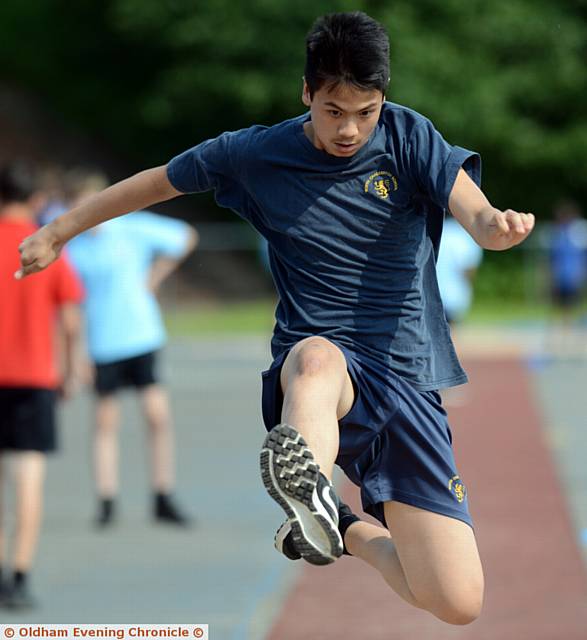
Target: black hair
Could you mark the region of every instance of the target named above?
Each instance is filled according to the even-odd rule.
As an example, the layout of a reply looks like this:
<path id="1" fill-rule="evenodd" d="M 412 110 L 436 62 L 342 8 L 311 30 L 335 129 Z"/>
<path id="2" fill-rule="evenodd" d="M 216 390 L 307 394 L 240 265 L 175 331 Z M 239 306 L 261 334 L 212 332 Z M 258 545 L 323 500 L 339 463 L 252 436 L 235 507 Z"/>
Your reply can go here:
<path id="1" fill-rule="evenodd" d="M 340 84 L 351 84 L 361 89 L 370 90 L 375 89 L 385 93 L 389 80 L 389 40 L 386 30 L 381 24 L 362 12 L 356 11 L 345 13 L 336 13 L 323 16 L 316 20 L 306 39 L 306 54 L 305 79 L 311 96 L 325 85 L 333 88 Z"/>
<path id="2" fill-rule="evenodd" d="M 16 202 L 23 203 L 27 201 L 38 191 L 39 187 L 35 170 L 28 163 L 19 162 L 0 166 L 0 204 L 4 205 Z"/>

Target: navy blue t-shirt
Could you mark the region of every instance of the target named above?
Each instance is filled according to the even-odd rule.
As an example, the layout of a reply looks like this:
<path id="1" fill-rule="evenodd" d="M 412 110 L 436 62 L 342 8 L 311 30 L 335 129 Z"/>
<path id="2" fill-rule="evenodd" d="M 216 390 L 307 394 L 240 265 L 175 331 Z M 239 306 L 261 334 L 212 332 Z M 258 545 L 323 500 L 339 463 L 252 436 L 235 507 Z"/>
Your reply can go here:
<path id="1" fill-rule="evenodd" d="M 309 113 L 270 127 L 257 126 L 225 134 L 202 143 L 174 158 L 168 165 L 168 177 L 175 188 L 186 194 L 214 189 L 217 204 L 232 209 L 249 222 L 268 240 L 271 269 L 279 296 L 272 347 L 274 358 L 307 336 L 320 335 L 346 347 L 381 376 L 390 371 L 410 381 L 418 391 L 433 390 L 466 382 L 466 376 L 457 359 L 443 311 L 436 279 L 435 263 L 450 192 L 462 166 L 477 183 L 481 180 L 479 155 L 447 143 L 426 118 L 406 107 L 386 102 L 369 141 L 351 158 L 338 158 L 315 148 L 302 130 Z"/>

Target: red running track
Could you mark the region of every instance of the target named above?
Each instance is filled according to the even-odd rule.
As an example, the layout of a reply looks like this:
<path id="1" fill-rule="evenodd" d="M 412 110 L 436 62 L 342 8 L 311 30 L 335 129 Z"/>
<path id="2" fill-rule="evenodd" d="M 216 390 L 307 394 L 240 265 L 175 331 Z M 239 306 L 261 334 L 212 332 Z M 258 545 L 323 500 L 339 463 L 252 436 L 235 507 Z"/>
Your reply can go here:
<path id="1" fill-rule="evenodd" d="M 477 621 L 465 627 L 455 627 L 442 623 L 429 614 L 406 604 L 390 590 L 377 573 L 357 559 L 345 557 L 330 567 L 318 568 L 306 565 L 267 638 L 271 640 L 446 640 L 587 640 L 587 576 L 571 526 L 565 497 L 544 440 L 541 422 L 526 372 L 522 364 L 514 360 L 470 361 L 467 367 L 472 383 L 468 385 L 468 403 L 450 412 L 458 466 L 467 486 L 486 578 L 486 595 L 483 613 Z M 358 509 L 356 488 L 346 482 L 342 489 L 343 497 Z"/>

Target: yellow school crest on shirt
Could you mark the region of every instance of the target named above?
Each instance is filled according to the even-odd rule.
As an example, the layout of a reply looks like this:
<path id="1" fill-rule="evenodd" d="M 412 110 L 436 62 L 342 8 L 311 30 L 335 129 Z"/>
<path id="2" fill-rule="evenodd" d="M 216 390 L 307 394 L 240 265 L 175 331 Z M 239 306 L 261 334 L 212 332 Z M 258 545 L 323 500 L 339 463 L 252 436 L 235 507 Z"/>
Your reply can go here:
<path id="1" fill-rule="evenodd" d="M 453 494 L 459 503 L 463 502 L 466 496 L 466 489 L 459 476 L 455 475 L 450 479 L 448 483 L 448 487 L 449 491 Z"/>
<path id="2" fill-rule="evenodd" d="M 377 171 L 369 176 L 369 177 L 364 184 L 364 192 L 367 193 L 370 191 L 374 192 L 379 198 L 385 200 L 389 198 L 390 192 L 398 190 L 398 182 L 396 177 L 388 171 Z"/>

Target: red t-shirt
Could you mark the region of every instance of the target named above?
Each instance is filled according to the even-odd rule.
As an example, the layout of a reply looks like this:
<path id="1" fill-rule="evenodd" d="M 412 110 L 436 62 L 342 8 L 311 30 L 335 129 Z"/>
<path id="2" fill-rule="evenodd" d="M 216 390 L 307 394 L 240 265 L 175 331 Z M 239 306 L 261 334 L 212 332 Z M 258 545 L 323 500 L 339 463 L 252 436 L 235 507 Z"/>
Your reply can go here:
<path id="1" fill-rule="evenodd" d="M 21 280 L 15 280 L 14 275 L 20 265 L 18 247 L 22 240 L 38 228 L 28 221 L 0 218 L 0 387 L 28 387 L 55 388 L 58 383 L 58 376 L 55 349 L 58 308 L 63 304 L 80 302 L 82 298 L 81 284 L 70 265 L 63 256 L 45 270 Z"/>

